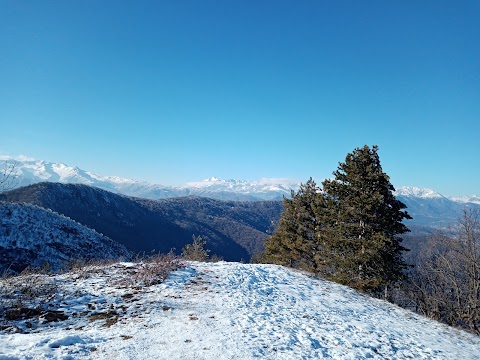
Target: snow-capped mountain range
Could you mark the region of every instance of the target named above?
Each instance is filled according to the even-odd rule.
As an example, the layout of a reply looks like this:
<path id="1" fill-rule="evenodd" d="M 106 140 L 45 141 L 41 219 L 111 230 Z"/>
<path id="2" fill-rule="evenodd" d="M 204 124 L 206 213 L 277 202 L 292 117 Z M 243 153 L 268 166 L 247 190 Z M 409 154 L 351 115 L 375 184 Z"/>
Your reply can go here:
<path id="1" fill-rule="evenodd" d="M 279 178 L 270 179 L 266 178 L 255 181 L 249 181 L 233 179 L 225 180 L 214 177 L 201 181 L 191 182 L 176 187 L 153 184 L 148 182 L 111 176 L 103 176 L 61 163 L 56 163 L 38 160 L 16 160 L 10 159 L 9 162 L 16 165 L 15 171 L 17 176 L 15 183 L 16 187 L 24 186 L 40 182 L 78 183 L 97 187 L 109 191 L 126 195 L 150 199 L 157 199 L 191 195 L 195 195 L 227 200 L 279 200 L 286 196 L 290 196 L 291 190 L 298 190 L 301 182 L 295 179 Z M 395 195 L 402 198 L 433 199 L 442 199 L 460 203 L 469 203 L 480 204 L 480 199 L 478 195 L 448 198 L 431 189 L 414 187 L 402 187 L 397 189 Z"/>
<path id="2" fill-rule="evenodd" d="M 16 165 L 15 172 L 17 177 L 15 183 L 16 187 L 24 186 L 40 182 L 78 183 L 97 187 L 106 190 L 126 195 L 151 199 L 157 199 L 191 195 L 196 195 L 228 200 L 279 200 L 286 196 L 290 196 L 291 190 L 298 190 L 301 182 L 295 179 L 279 178 L 265 178 L 255 181 L 249 181 L 233 179 L 225 180 L 212 177 L 202 181 L 189 182 L 184 185 L 175 187 L 156 184 L 138 180 L 121 178 L 114 176 L 103 176 L 61 163 L 56 163 L 39 160 L 13 160 L 9 162 Z M 456 197 L 448 198 L 431 189 L 414 187 L 402 187 L 396 190 L 396 196 L 426 199 L 445 199 L 460 203 L 471 203 L 480 204 L 480 196 L 475 195 L 471 196 Z"/>
<path id="3" fill-rule="evenodd" d="M 410 187 L 402 187 L 398 189 L 397 189 L 395 193 L 396 196 L 414 197 L 421 198 L 427 198 L 431 199 L 440 198 L 445 198 L 444 196 L 437 192 L 433 190 L 428 188 Z"/>
<path id="4" fill-rule="evenodd" d="M 101 176 L 77 167 L 72 167 L 62 163 L 55 163 L 38 160 L 15 160 L 11 159 L 9 164 L 15 164 L 15 187 L 25 186 L 40 182 L 78 183 L 97 187 L 106 190 L 126 195 L 151 199 L 157 199 L 191 195 L 195 195 L 227 200 L 277 200 L 282 199 L 283 195 L 289 196 L 292 189 L 296 190 L 299 185 L 298 181 L 290 179 L 262 179 L 252 182 L 240 180 L 223 180 L 212 177 L 203 181 L 191 182 L 184 185 L 175 187 L 153 184 L 148 182 L 111 176 Z"/>

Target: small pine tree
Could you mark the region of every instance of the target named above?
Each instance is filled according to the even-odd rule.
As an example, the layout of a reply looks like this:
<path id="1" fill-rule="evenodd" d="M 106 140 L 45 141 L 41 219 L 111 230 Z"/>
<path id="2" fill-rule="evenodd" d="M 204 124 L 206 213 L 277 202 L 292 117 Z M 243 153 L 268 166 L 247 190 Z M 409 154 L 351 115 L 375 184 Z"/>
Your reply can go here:
<path id="1" fill-rule="evenodd" d="M 182 257 L 187 260 L 196 261 L 205 261 L 208 259 L 210 250 L 205 249 L 206 241 L 203 240 L 201 236 L 192 235 L 193 243 L 189 244 L 182 248 Z"/>
<path id="2" fill-rule="evenodd" d="M 293 190 L 291 199 L 284 198 L 283 203 L 284 209 L 281 215 L 279 223 L 276 229 L 270 237 L 265 240 L 265 252 L 262 258 L 262 262 L 268 262 L 311 271 L 315 271 L 316 267 L 315 258 L 319 249 L 315 239 L 315 234 L 317 226 L 317 220 L 315 216 L 315 209 L 318 203 L 319 189 L 311 177 L 305 184 L 301 184 L 300 188 L 296 194 Z"/>

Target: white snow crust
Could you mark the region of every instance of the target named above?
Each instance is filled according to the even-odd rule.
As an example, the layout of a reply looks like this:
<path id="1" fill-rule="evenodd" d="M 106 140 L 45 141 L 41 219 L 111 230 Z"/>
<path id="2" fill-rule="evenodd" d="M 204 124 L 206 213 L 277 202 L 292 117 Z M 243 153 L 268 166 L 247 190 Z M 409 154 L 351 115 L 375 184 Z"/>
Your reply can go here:
<path id="1" fill-rule="evenodd" d="M 273 265 L 257 265 L 233 263 L 192 263 L 171 274 L 164 283 L 146 288 L 121 286 L 122 280 L 137 265 L 129 263 L 115 264 L 83 277 L 71 274 L 56 276 L 54 280 L 60 288 L 62 309 L 70 318 L 64 321 L 43 324 L 32 320 L 31 329 L 25 328 L 25 321 L 19 321 L 17 326 L 29 333 L 19 334 L 0 333 L 0 359 L 277 359 L 479 359 L 480 337 L 445 326 L 383 301 L 370 298 L 343 286 L 314 278 L 306 274 Z M 89 310 L 93 313 L 112 308 L 120 315 L 118 321 L 109 327 L 103 319 L 92 321 L 81 315 Z"/>

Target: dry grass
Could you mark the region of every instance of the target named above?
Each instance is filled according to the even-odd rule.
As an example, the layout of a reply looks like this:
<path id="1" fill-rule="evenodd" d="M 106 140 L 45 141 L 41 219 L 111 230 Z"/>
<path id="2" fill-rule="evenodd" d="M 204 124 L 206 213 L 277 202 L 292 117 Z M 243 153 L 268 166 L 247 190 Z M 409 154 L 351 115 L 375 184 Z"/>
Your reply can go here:
<path id="1" fill-rule="evenodd" d="M 122 286 L 148 287 L 159 284 L 163 282 L 171 272 L 183 267 L 184 266 L 181 259 L 172 253 L 166 254 L 157 254 L 145 257 L 140 261 L 139 261 L 137 266 L 129 272 L 129 276 L 125 276 L 122 281 Z"/>
<path id="2" fill-rule="evenodd" d="M 19 275 L 14 276 L 10 275 L 0 278 L 0 320 L 15 320 L 15 318 L 22 318 L 31 315 L 35 315 L 42 306 L 50 301 L 56 296 L 58 288 L 53 278 L 49 275 L 32 271 L 32 269 L 26 269 Z M 35 306 L 31 307 L 34 302 Z"/>
<path id="3" fill-rule="evenodd" d="M 20 332 L 25 331 L 18 327 L 18 321 L 23 322 L 49 315 L 55 315 L 54 321 L 60 321 L 67 317 L 61 311 L 55 312 L 59 306 L 63 297 L 62 280 L 50 273 L 47 266 L 43 269 L 35 269 L 29 268 L 17 275 L 12 274 L 0 276 L 0 331 Z M 115 264 L 119 261 L 107 260 L 69 261 L 63 270 L 72 281 L 88 278 L 95 275 L 108 274 L 109 280 L 113 286 L 134 289 L 139 292 L 144 288 L 162 283 L 171 272 L 183 267 L 182 260 L 173 254 L 174 253 L 147 256 L 130 264 Z M 109 276 L 114 267 L 118 270 L 115 276 Z M 117 319 L 111 318 L 108 326 L 113 325 Z"/>
<path id="4" fill-rule="evenodd" d="M 73 276 L 78 279 L 85 278 L 89 278 L 90 276 L 104 272 L 104 268 L 105 268 L 114 264 L 122 261 L 122 259 L 71 259 L 65 263 L 61 270 L 61 273 L 72 273 Z"/>

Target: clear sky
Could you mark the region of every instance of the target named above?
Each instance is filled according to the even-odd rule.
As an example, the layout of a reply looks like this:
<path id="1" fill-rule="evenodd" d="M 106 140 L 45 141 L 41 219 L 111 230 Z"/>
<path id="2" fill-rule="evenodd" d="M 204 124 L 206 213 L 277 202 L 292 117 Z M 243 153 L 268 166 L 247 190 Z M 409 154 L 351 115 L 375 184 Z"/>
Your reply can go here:
<path id="1" fill-rule="evenodd" d="M 122 1 L 84 0 L 34 1 L 0 0 L 0 155 L 24 155 L 38 159 L 65 163 L 103 175 L 114 175 L 172 185 L 211 177 L 253 180 L 265 177 L 288 177 L 305 181 L 311 176 L 319 180 L 329 177 L 348 152 L 359 146 L 378 144 L 382 165 L 396 187 L 407 185 L 432 188 L 447 196 L 480 193 L 480 0 L 350 1 L 337 0 L 285 1 L 274 0 L 210 1 Z"/>

